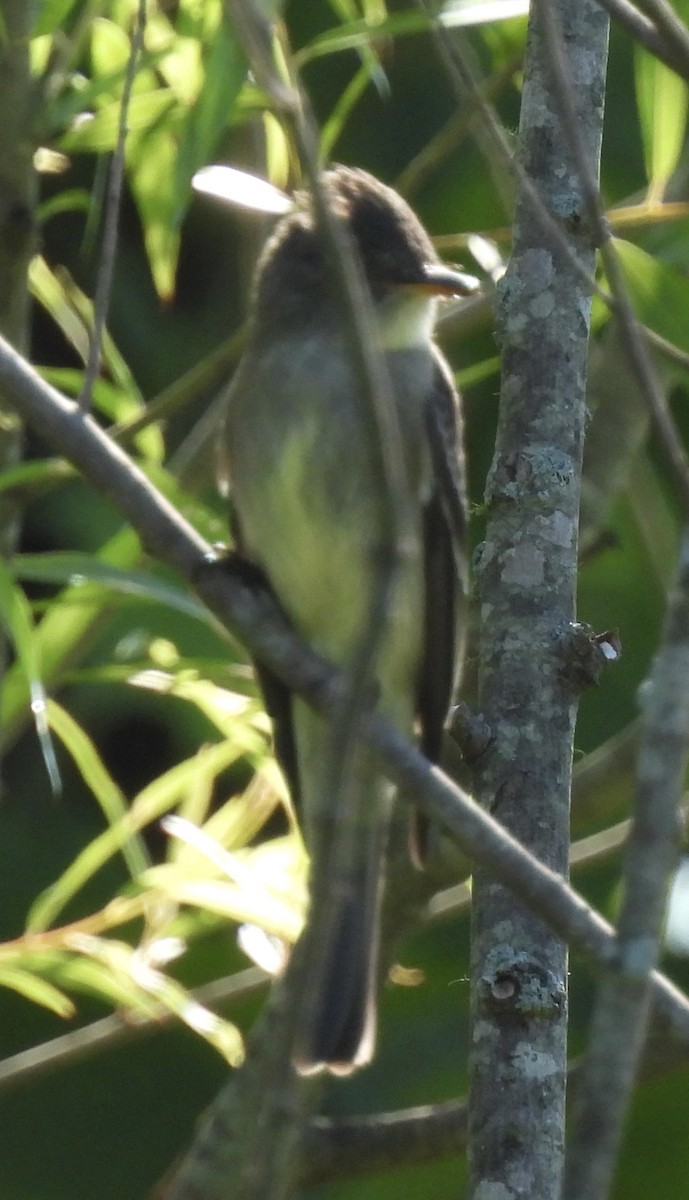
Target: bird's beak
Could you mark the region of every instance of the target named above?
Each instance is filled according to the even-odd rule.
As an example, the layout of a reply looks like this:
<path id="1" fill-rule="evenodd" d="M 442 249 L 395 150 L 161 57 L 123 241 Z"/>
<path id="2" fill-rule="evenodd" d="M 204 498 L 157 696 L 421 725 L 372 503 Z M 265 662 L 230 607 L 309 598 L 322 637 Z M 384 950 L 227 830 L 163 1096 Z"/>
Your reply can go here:
<path id="1" fill-rule="evenodd" d="M 480 290 L 480 281 L 475 277 L 441 263 L 424 264 L 423 278 L 411 286 L 435 295 L 446 296 L 469 296 Z"/>

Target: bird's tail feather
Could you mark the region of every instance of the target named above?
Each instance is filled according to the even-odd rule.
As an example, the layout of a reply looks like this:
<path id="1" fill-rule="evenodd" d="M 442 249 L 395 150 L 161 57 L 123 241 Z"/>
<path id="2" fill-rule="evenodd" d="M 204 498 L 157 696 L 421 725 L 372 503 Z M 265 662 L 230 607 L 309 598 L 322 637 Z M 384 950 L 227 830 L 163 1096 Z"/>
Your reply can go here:
<path id="1" fill-rule="evenodd" d="M 320 944 L 313 944 L 308 958 L 316 967 L 305 972 L 307 993 L 304 1006 L 304 1016 L 295 1046 L 294 1062 L 300 1074 L 313 1074 L 324 1069 L 333 1074 L 345 1075 L 371 1061 L 375 1044 L 378 976 L 379 934 L 381 899 L 381 862 L 372 855 L 369 849 L 367 862 L 353 872 L 347 882 L 347 894 L 334 903 L 332 921 L 323 926 L 317 921 L 314 927 Z"/>

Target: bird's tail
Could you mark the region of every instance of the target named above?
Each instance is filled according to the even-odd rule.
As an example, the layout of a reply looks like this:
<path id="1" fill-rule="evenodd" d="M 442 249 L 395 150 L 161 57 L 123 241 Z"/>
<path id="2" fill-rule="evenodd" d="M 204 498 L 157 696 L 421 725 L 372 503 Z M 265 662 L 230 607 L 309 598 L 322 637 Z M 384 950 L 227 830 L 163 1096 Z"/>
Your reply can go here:
<path id="1" fill-rule="evenodd" d="M 317 850 L 312 859 L 310 916 L 304 936 L 304 1002 L 295 1042 L 293 1059 L 298 1072 L 309 1075 L 323 1070 L 343 1076 L 370 1061 L 375 1046 L 379 968 L 380 919 L 391 799 L 391 786 L 381 778 L 365 747 L 356 747 L 350 781 L 361 801 L 345 844 L 334 841 L 332 816 L 328 814 L 315 838 Z M 322 830 L 329 826 L 329 837 Z"/>
<path id="2" fill-rule="evenodd" d="M 306 961 L 315 964 L 312 972 L 307 964 L 305 974 L 306 992 L 302 1019 L 295 1046 L 294 1063 L 300 1074 L 313 1074 L 324 1069 L 336 1075 L 345 1075 L 369 1062 L 373 1055 L 376 1038 L 380 910 L 381 906 L 381 865 L 370 860 L 362 870 L 353 872 L 348 883 L 352 893 L 334 900 L 332 920 L 326 924 L 314 923 L 318 938 L 327 938 L 327 944 L 313 942 Z M 313 937 L 313 926 L 306 936 Z"/>

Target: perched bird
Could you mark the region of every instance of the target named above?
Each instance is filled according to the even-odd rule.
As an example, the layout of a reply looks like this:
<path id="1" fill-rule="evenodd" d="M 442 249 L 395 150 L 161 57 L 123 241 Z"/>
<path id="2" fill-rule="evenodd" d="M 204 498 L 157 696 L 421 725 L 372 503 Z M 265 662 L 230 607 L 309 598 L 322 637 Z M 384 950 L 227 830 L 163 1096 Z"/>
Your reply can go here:
<path id="1" fill-rule="evenodd" d="M 228 393 L 220 448 L 230 484 L 233 523 L 238 553 L 261 571 L 298 635 L 331 663 L 346 670 L 359 646 L 372 604 L 376 561 L 385 533 L 378 462 L 362 412 L 360 385 L 309 196 L 304 193 L 277 226 L 257 266 L 246 349 Z M 376 663 L 376 707 L 403 735 L 417 736 L 425 755 L 436 761 L 456 678 L 461 644 L 461 602 L 465 588 L 465 487 L 458 397 L 448 367 L 433 341 L 436 296 L 475 291 L 476 281 L 440 264 L 426 232 L 401 196 L 364 171 L 337 166 L 322 175 L 331 212 L 347 226 L 371 294 L 372 332 L 386 361 L 399 428 L 418 554 L 404 554 Z M 362 797 L 346 887 L 337 899 L 320 970 L 294 1050 L 295 1065 L 303 1074 L 323 1070 L 343 1074 L 371 1060 L 375 1038 L 379 931 L 388 828 L 395 794 L 365 746 L 357 743 L 351 757 L 346 788 Z M 334 817 L 324 790 L 329 742 L 328 723 L 258 663 L 258 673 L 274 728 L 276 751 L 302 819 L 310 859 L 327 870 Z"/>

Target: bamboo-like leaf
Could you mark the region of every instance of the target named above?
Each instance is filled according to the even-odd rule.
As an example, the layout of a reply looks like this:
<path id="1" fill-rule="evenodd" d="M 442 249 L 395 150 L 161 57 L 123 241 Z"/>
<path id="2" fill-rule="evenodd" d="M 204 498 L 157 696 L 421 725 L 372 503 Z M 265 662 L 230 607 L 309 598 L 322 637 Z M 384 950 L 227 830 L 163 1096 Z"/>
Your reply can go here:
<path id="1" fill-rule="evenodd" d="M 9 963 L 1 963 L 0 968 L 0 987 L 5 987 L 18 993 L 34 1003 L 52 1011 L 62 1018 L 69 1018 L 75 1015 L 75 1006 L 68 996 L 62 991 L 36 973 L 24 968 L 14 966 Z"/>
<path id="2" fill-rule="evenodd" d="M 78 4 L 80 0 L 51 0 L 36 6 L 36 17 L 30 36 L 34 38 L 51 34 L 61 27 L 71 12 Z"/>
<path id="3" fill-rule="evenodd" d="M 71 755 L 82 777 L 90 788 L 110 827 L 123 823 L 128 811 L 126 798 L 107 770 L 95 746 L 84 730 L 71 716 L 68 712 L 53 700 L 48 702 L 48 718 L 51 727 Z M 150 859 L 143 840 L 134 834 L 125 838 L 121 846 L 122 853 L 133 879 L 150 865 Z"/>
<path id="4" fill-rule="evenodd" d="M 91 583 L 101 585 L 124 596 L 147 600 L 164 606 L 206 624 L 210 624 L 212 619 L 206 607 L 175 585 L 144 571 L 127 571 L 102 561 L 92 555 L 68 551 L 57 551 L 38 554 L 17 555 L 13 562 L 13 571 L 17 578 L 38 582 L 77 586 Z"/>
<path id="5" fill-rule="evenodd" d="M 17 663 L 27 685 L 35 727 L 53 793 L 59 794 L 61 787 L 59 772 L 46 717 L 46 697 L 42 679 L 40 656 L 29 605 L 23 592 L 14 582 L 4 561 L 0 559 L 0 617 L 11 640 L 17 656 Z"/>
<path id="6" fill-rule="evenodd" d="M 689 325 L 685 316 L 689 310 L 689 280 L 684 273 L 664 263 L 641 248 L 628 242 L 616 239 L 615 244 L 638 318 L 653 330 L 685 352 L 689 352 Z"/>
<path id="7" fill-rule="evenodd" d="M 266 731 L 262 707 L 244 694 L 220 687 L 196 674 L 184 673 L 178 676 L 159 670 L 148 670 L 133 676 L 130 681 L 134 685 L 181 698 L 193 703 L 235 747 L 238 755 L 247 755 L 255 761 L 261 761 L 266 755 Z"/>
<path id="8" fill-rule="evenodd" d="M 100 153 L 111 151 L 116 144 L 121 113 L 119 99 L 106 104 L 95 114 L 86 116 L 59 139 L 58 148 L 68 154 L 83 152 Z M 132 96 L 128 112 L 128 122 L 131 132 L 141 132 L 159 125 L 165 115 L 171 114 L 177 103 L 167 88 L 158 88 L 149 92 Z"/>
<path id="9" fill-rule="evenodd" d="M 61 679 L 65 672 L 86 650 L 106 607 L 108 594 L 102 591 L 94 592 L 77 585 L 68 588 L 52 602 L 49 610 L 35 631 L 36 650 L 41 663 L 44 685 L 50 688 Z M 30 702 L 29 686 L 20 663 L 15 663 L 7 670 L 0 693 L 0 722 L 7 747 L 23 725 Z M 135 533 L 127 527 L 120 531 L 101 548 L 98 555 L 100 561 L 124 567 L 135 564 L 140 555 L 140 544 Z"/>
<path id="10" fill-rule="evenodd" d="M 327 120 L 322 126 L 320 141 L 321 157 L 324 162 L 329 161 L 332 156 L 332 151 L 344 128 L 345 124 L 356 104 L 366 90 L 373 77 L 371 63 L 365 62 L 358 70 L 345 88 Z"/>
<path id="11" fill-rule="evenodd" d="M 0 476 L 0 495 L 9 496 L 26 502 L 30 499 L 47 491 L 76 476 L 75 469 L 63 459 L 52 458 L 20 462 L 16 466 L 4 468 Z M 14 558 L 11 563 L 14 570 Z"/>
<path id="12" fill-rule="evenodd" d="M 156 779 L 140 792 L 122 818 L 90 842 L 78 855 L 56 882 L 40 894 L 32 906 L 27 919 L 27 932 L 38 932 L 50 926 L 64 906 L 105 863 L 134 835 L 174 807 L 192 786 L 198 767 L 198 758 L 195 756 L 175 766 Z M 233 744 L 225 742 L 204 749 L 198 753 L 203 758 L 204 766 L 217 774 L 236 761 L 240 750 Z"/>
<path id="13" fill-rule="evenodd" d="M 647 176 L 649 184 L 649 201 L 659 201 L 677 165 L 685 140 L 688 94 L 686 82 L 654 55 L 637 45 L 635 49 L 635 80 Z"/>
<path id="14" fill-rule="evenodd" d="M 257 888 L 250 890 L 223 880 L 185 877 L 170 867 L 152 868 L 147 880 L 151 887 L 155 884 L 164 898 L 181 905 L 189 905 L 214 913 L 238 924 L 245 923 L 256 924 L 269 933 L 294 943 L 301 932 L 304 917 L 294 907 L 263 890 Z"/>
<path id="15" fill-rule="evenodd" d="M 407 11 L 387 16 L 383 21 L 359 20 L 346 23 L 319 35 L 300 51 L 296 57 L 301 64 L 325 55 L 354 49 L 361 50 L 378 40 L 410 35 L 426 32 L 433 27 L 434 19 L 424 12 Z M 436 18 L 446 28 L 467 27 L 527 16 L 529 4 L 527 0 L 469 0 L 445 5 Z"/>

